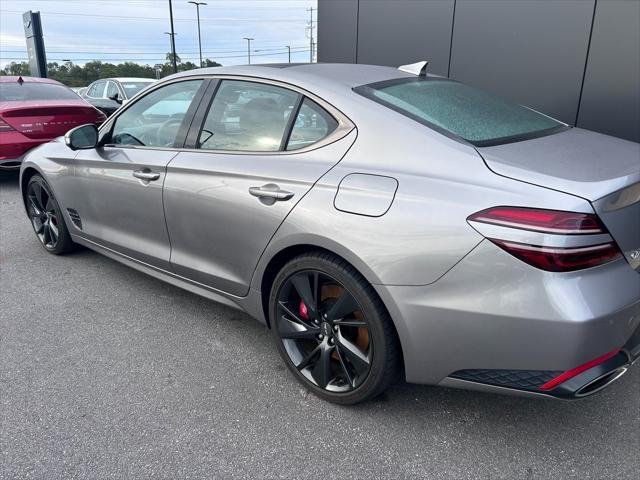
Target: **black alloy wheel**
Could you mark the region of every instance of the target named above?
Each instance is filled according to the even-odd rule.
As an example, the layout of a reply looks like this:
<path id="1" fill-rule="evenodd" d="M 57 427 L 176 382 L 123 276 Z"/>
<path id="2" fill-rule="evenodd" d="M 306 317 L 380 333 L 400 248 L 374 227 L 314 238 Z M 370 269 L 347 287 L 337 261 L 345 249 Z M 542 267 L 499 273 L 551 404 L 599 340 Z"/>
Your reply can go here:
<path id="1" fill-rule="evenodd" d="M 44 248 L 49 252 L 55 254 L 59 254 L 66 253 L 72 250 L 74 246 L 67 229 L 59 206 L 49 187 L 41 176 L 35 174 L 29 181 L 26 190 L 25 201 L 28 214 L 37 237 Z"/>
<path id="2" fill-rule="evenodd" d="M 320 253 L 313 255 L 304 255 L 286 265 L 276 279 L 276 286 L 271 298 L 272 310 L 271 325 L 280 352 L 288 366 L 303 384 L 322 397 L 338 403 L 349 404 L 365 400 L 381 392 L 387 385 L 395 372 L 397 356 L 395 348 L 397 341 L 396 336 L 387 313 L 368 283 L 347 263 L 329 254 Z"/>

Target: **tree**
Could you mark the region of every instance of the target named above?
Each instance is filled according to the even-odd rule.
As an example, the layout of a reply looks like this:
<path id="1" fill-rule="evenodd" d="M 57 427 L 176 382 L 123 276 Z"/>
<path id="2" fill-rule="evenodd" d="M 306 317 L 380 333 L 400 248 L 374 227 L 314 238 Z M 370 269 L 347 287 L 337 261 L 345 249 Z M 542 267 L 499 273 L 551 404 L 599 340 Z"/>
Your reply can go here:
<path id="1" fill-rule="evenodd" d="M 173 64 L 173 54 L 170 52 L 166 54 L 166 59 L 167 63 L 172 64 Z M 181 60 L 178 54 L 176 52 L 175 56 L 176 64 L 180 64 L 181 62 Z"/>
<path id="2" fill-rule="evenodd" d="M 48 73 L 49 77 L 71 87 L 83 87 L 100 78 L 121 77 L 157 78 L 154 66 L 142 65 L 132 62 L 126 62 L 119 64 L 106 63 L 99 60 L 93 60 L 81 66 L 69 61 L 63 63 L 51 62 L 47 64 Z M 3 69 L 0 69 L 0 75 L 30 76 L 29 64 L 25 62 L 12 62 Z M 160 76 L 162 77 L 173 74 L 170 52 L 167 56 L 167 62 L 160 67 Z M 189 61 L 182 63 L 180 58 L 176 56 L 179 72 L 199 68 L 195 63 Z M 205 59 L 202 66 L 222 66 L 213 60 Z"/>

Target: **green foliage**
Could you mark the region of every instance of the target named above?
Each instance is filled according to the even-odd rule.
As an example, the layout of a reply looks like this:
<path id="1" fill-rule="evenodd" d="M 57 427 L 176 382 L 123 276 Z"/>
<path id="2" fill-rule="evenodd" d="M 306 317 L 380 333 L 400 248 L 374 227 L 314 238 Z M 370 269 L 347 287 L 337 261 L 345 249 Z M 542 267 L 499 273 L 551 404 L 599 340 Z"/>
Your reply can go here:
<path id="1" fill-rule="evenodd" d="M 58 81 L 70 87 L 83 87 L 100 78 L 123 77 L 156 78 L 156 71 L 155 66 L 145 65 L 129 62 L 114 64 L 96 60 L 87 63 L 83 66 L 77 65 L 72 62 L 56 63 L 58 62 L 47 63 L 48 77 Z M 0 75 L 13 75 L 30 76 L 30 70 L 27 62 L 12 62 L 3 69 L 0 69 Z M 158 66 L 159 73 L 161 78 L 173 73 L 172 64 L 168 61 Z M 179 72 L 199 68 L 196 64 L 188 61 L 183 63 L 176 54 Z M 203 66 L 208 67 L 221 66 L 220 64 L 210 59 L 203 60 Z M 170 52 L 166 59 L 171 60 Z"/>

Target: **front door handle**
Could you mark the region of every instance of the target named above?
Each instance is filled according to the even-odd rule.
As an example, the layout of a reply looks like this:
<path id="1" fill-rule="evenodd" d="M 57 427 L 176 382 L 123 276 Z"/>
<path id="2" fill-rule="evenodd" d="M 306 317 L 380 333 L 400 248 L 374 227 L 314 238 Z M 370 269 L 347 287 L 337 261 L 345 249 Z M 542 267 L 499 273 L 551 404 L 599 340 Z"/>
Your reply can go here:
<path id="1" fill-rule="evenodd" d="M 294 196 L 293 192 L 282 190 L 275 184 L 267 184 L 260 187 L 249 187 L 249 193 L 253 196 L 265 199 L 271 199 L 275 201 L 285 201 L 290 199 Z"/>
<path id="2" fill-rule="evenodd" d="M 159 179 L 160 178 L 160 174 L 152 171 L 146 168 L 138 170 L 137 170 L 133 172 L 133 176 L 142 180 L 149 181 L 154 181 Z"/>

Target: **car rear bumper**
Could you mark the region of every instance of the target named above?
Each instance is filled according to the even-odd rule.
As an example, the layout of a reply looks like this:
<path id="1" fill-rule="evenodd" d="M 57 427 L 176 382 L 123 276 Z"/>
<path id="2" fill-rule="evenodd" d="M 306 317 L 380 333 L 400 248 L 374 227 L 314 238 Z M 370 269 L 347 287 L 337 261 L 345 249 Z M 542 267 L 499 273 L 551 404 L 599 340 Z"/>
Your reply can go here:
<path id="1" fill-rule="evenodd" d="M 569 397 L 588 392 L 587 385 L 593 382 L 599 387 L 608 380 L 605 376 L 611 373 L 614 377 L 640 356 L 640 275 L 623 259 L 597 267 L 571 273 L 549 273 L 527 265 L 485 240 L 439 280 L 428 286 L 375 286 L 390 311 L 402 343 L 407 381 L 532 396 Z M 556 377 L 601 357 L 611 351 L 611 357 L 551 389 L 543 390 L 542 386 Z"/>
<path id="2" fill-rule="evenodd" d="M 25 136 L 21 133 L 16 131 L 4 132 L 0 135 L 0 169 L 19 169 L 22 158 L 27 151 L 36 146 L 50 141 L 50 139 L 32 139 Z"/>

